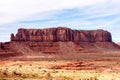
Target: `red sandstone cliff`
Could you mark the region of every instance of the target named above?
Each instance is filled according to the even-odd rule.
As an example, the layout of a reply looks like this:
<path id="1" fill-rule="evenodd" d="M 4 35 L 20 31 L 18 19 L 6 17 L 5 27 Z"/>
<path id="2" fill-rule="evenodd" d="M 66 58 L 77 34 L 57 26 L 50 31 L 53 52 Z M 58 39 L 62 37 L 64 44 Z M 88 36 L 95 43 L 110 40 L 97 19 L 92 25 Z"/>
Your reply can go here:
<path id="1" fill-rule="evenodd" d="M 111 35 L 108 31 L 100 30 L 73 30 L 69 28 L 59 27 L 58 28 L 54 28 L 40 29 L 22 29 L 24 28 L 19 29 L 17 34 L 14 37 L 14 34 L 11 34 L 11 41 L 33 41 L 48 42 L 54 42 L 61 41 L 65 42 L 66 41 L 81 42 L 112 42 Z"/>
<path id="2" fill-rule="evenodd" d="M 59 28 L 55 28 L 37 29 L 26 29 L 22 28 L 18 29 L 17 35 L 11 34 L 11 41 L 6 43 L 0 43 L 0 56 L 1 56 L 5 57 L 10 55 L 10 57 L 17 56 L 25 56 L 25 61 L 27 58 L 26 56 L 43 56 L 49 58 L 50 55 L 44 56 L 47 54 L 55 54 L 59 55 L 57 57 L 64 55 L 63 58 L 66 54 L 66 56 L 72 54 L 73 56 L 78 54 L 79 53 L 83 53 L 90 52 L 91 54 L 95 52 L 91 52 L 91 50 L 99 51 L 104 50 L 120 49 L 120 47 L 113 42 L 112 43 L 112 38 L 110 33 L 108 31 L 102 30 L 73 30 L 69 28 L 61 27 L 57 27 Z M 55 58 L 56 60 L 56 55 Z M 79 57 L 78 55 L 77 57 Z M 39 58 L 40 60 L 40 57 Z"/>

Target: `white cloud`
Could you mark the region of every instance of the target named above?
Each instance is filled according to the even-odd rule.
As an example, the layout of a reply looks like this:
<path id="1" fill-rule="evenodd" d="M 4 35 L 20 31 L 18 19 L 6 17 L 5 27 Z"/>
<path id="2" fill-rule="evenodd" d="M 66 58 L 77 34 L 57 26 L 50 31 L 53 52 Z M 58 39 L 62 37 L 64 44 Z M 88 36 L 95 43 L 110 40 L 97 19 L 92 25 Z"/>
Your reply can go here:
<path id="1" fill-rule="evenodd" d="M 22 19 L 24 19 L 32 16 L 33 15 L 40 13 L 41 13 L 54 10 L 70 9 L 75 8 L 80 8 L 93 5 L 106 3 L 106 2 L 110 0 L 0 0 L 0 16 L 3 16 L 1 17 L 0 18 L 0 24 L 4 24 L 9 23 L 16 22 Z"/>
<path id="2" fill-rule="evenodd" d="M 9 26 L 13 28 L 12 26 L 15 26 L 17 30 L 17 28 L 22 26 L 31 28 L 36 26 L 36 28 L 51 27 L 57 26 L 61 25 L 70 27 L 74 26 L 76 29 L 80 27 L 83 29 L 95 29 L 99 28 L 108 29 L 113 29 L 115 23 L 116 25 L 120 20 L 120 4 L 119 6 L 120 0 L 0 0 L 0 32 L 2 33 L 6 31 L 8 34 L 16 31 L 7 31 L 7 30 Z M 57 14 L 63 10 L 63 11 L 67 9 L 73 9 L 75 8 L 80 10 L 79 13 L 75 13 L 72 15 L 65 15 L 61 17 L 57 16 L 56 18 L 56 14 Z M 37 23 L 18 23 L 21 21 L 28 21 L 28 22 L 33 20 L 47 20 L 47 19 L 52 21 L 48 21 Z M 104 20 L 98 19 L 105 16 L 109 16 L 113 15 L 117 15 L 119 16 L 115 17 L 111 20 L 112 19 L 108 20 L 104 19 Z M 7 36 L 2 36 L 1 35 L 0 40 L 7 40 L 9 37 L 9 35 L 5 35 Z M 98 18 L 97 20 L 96 20 L 91 21 L 87 19 L 92 19 L 94 18 Z M 74 19 L 71 18 L 71 16 L 74 17 L 78 16 L 78 18 Z M 15 24 L 11 26 L 11 25 L 7 23 L 11 23 Z M 81 19 L 80 17 L 81 15 Z M 8 27 L 5 27 L 6 26 Z"/>

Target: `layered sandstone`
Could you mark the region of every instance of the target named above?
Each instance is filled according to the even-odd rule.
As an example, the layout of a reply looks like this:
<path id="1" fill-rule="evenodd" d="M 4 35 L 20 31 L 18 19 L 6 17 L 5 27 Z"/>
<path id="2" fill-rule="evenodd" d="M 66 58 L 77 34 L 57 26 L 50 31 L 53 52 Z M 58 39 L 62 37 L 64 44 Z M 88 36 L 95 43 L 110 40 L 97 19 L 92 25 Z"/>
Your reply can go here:
<path id="1" fill-rule="evenodd" d="M 55 28 L 37 29 L 28 29 L 22 28 L 18 29 L 18 32 L 14 35 L 15 34 L 11 34 L 11 40 L 10 42 L 0 43 L 0 58 L 3 57 L 1 58 L 9 57 L 10 61 L 12 59 L 31 60 L 50 59 L 67 59 L 65 58 L 71 59 L 82 58 L 83 54 L 85 57 L 95 53 L 95 55 L 100 52 L 100 56 L 101 54 L 100 50 L 101 51 L 112 50 L 119 50 L 120 48 L 120 46 L 116 45 L 112 40 L 111 34 L 107 31 L 99 29 L 100 30 L 73 30 L 69 28 L 63 27 L 59 27 Z M 90 53 L 90 54 L 86 54 L 86 53 Z M 53 55 L 50 54 L 55 54 Z M 24 56 L 24 59 L 23 58 Z"/>
<path id="2" fill-rule="evenodd" d="M 45 42 L 56 42 L 60 41 L 64 42 L 68 41 L 79 42 L 112 42 L 111 34 L 107 31 L 103 30 L 73 30 L 69 28 L 63 27 L 57 27 L 59 28 L 54 28 L 38 29 L 26 29 L 22 28 L 18 29 L 18 31 L 16 35 L 12 34 L 11 35 L 11 41 L 30 41 Z"/>

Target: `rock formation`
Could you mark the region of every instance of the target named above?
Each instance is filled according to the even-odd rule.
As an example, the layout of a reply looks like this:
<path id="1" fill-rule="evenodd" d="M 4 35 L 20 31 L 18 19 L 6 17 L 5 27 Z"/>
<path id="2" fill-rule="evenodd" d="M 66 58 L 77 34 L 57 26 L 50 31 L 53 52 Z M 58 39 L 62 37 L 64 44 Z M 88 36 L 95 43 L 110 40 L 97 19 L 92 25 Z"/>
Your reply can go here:
<path id="1" fill-rule="evenodd" d="M 107 31 L 101 30 L 73 30 L 69 28 L 61 27 L 57 27 L 59 28 L 55 28 L 39 29 L 26 29 L 22 28 L 18 29 L 18 31 L 16 35 L 14 37 L 14 34 L 11 34 L 11 41 L 32 41 L 47 42 L 56 42 L 60 41 L 65 42 L 67 41 L 80 42 L 78 41 L 83 42 L 112 42 L 111 34 Z"/>
<path id="2" fill-rule="evenodd" d="M 100 30 L 73 30 L 69 28 L 63 27 L 59 27 L 57 28 L 36 29 L 26 29 L 22 28 L 18 29 L 17 35 L 11 34 L 11 40 L 10 42 L 0 43 L 0 57 L 1 55 L 4 59 L 6 56 L 11 57 L 10 60 L 15 58 L 12 57 L 15 56 L 18 61 L 20 57 L 21 60 L 27 60 L 26 56 L 32 56 L 31 59 L 34 59 L 33 56 L 37 56 L 37 60 L 42 59 L 41 56 L 49 59 L 51 55 L 51 54 L 55 54 L 59 55 L 56 57 L 56 55 L 54 57 L 54 59 L 64 59 L 62 58 L 66 56 L 66 58 L 68 58 L 67 54 L 68 55 L 70 55 L 71 54 L 72 56 L 81 57 L 76 55 L 79 53 L 83 53 L 85 54 L 87 52 L 91 53 L 98 52 L 104 50 L 111 50 L 115 49 L 116 50 L 120 49 L 120 46 L 116 45 L 112 40 L 111 34 L 107 31 L 99 29 Z M 49 55 L 50 56 L 45 56 L 45 55 Z M 53 59 L 53 55 L 52 55 L 52 59 Z M 22 58 L 25 57 L 24 59 Z M 18 57 L 19 55 L 19 58 Z M 36 57 L 35 58 L 36 60 Z"/>

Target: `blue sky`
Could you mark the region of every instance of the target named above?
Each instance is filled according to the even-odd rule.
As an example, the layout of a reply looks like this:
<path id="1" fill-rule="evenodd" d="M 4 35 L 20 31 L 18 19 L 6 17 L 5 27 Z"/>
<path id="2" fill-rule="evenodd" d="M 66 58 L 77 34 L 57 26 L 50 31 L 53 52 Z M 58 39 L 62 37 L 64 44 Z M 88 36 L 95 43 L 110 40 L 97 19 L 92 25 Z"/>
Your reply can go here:
<path id="1" fill-rule="evenodd" d="M 10 41 L 10 34 L 12 33 L 16 34 L 18 28 L 42 28 L 62 26 L 68 27 L 74 29 L 84 30 L 101 29 L 107 30 L 112 33 L 112 38 L 114 42 L 120 42 L 120 0 L 0 0 L 0 42 Z"/>

